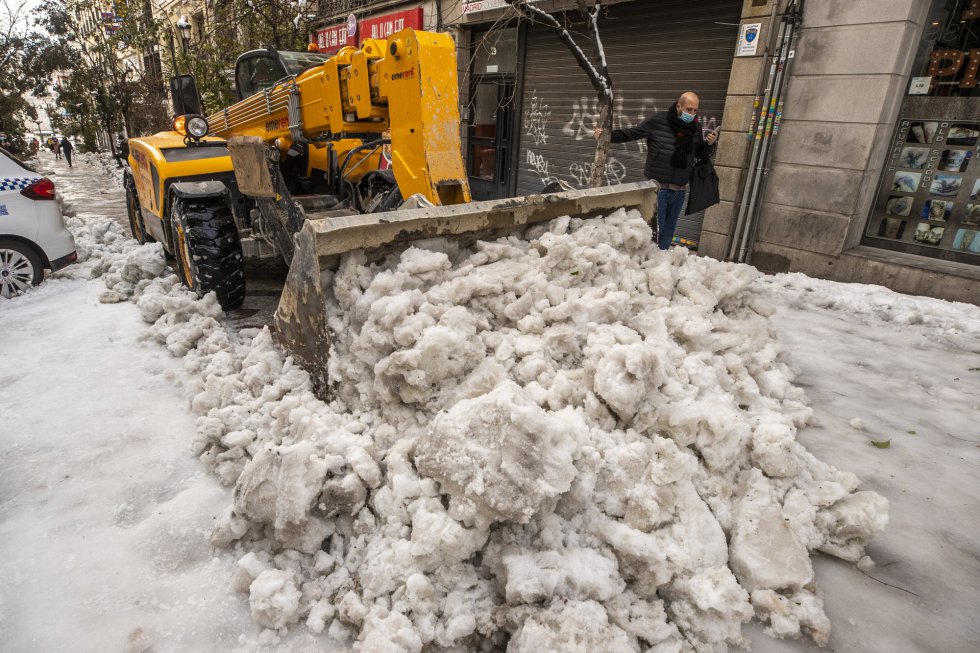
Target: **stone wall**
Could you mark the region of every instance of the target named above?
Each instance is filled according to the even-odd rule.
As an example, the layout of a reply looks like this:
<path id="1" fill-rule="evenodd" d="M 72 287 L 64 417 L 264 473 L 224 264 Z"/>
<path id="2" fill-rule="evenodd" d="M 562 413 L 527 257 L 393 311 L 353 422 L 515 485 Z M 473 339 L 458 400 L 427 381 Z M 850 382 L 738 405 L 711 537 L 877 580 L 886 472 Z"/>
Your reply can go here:
<path id="1" fill-rule="evenodd" d="M 913 55 L 930 3 L 924 0 L 806 0 L 803 23 L 785 91 L 782 123 L 774 145 L 772 167 L 761 196 L 750 262 L 766 272 L 800 271 L 817 276 L 846 281 L 884 283 L 902 292 L 916 292 L 965 301 L 980 301 L 976 288 L 980 270 L 970 265 L 941 265 L 923 257 L 879 256 L 859 246 L 905 91 Z M 721 183 L 722 203 L 707 212 L 701 238 L 700 253 L 725 259 L 752 144 L 747 136 L 764 61 L 761 46 L 758 56 L 734 59 L 716 164 Z M 768 40 L 773 2 L 787 3 L 783 0 L 744 0 L 742 23 L 763 22 L 762 43 Z M 778 30 L 779 14 L 773 23 Z"/>

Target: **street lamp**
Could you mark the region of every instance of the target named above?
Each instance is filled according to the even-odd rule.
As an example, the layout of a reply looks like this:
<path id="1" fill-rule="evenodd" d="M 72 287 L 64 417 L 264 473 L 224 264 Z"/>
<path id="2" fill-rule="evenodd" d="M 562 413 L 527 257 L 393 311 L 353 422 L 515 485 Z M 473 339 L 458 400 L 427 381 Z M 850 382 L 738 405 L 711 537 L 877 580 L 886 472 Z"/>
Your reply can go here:
<path id="1" fill-rule="evenodd" d="M 181 15 L 176 23 L 176 27 L 180 30 L 182 45 L 182 50 L 185 55 L 187 54 L 188 46 L 192 33 L 192 27 L 189 19 L 187 15 Z"/>

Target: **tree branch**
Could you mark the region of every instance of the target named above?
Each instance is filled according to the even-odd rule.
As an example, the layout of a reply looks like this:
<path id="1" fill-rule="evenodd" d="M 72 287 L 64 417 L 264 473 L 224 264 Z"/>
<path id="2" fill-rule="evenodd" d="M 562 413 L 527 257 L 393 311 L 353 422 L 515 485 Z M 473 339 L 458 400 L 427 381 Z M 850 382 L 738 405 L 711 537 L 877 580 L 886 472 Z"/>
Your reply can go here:
<path id="1" fill-rule="evenodd" d="M 608 158 L 608 148 L 611 136 L 614 96 L 608 65 L 598 28 L 598 18 L 601 11 L 601 1 L 597 0 L 589 11 L 586 0 L 577 0 L 578 9 L 587 20 L 588 26 L 595 43 L 597 63 L 593 64 L 566 28 L 552 15 L 534 6 L 528 4 L 527 0 L 504 0 L 510 5 L 526 20 L 536 21 L 552 29 L 573 55 L 580 67 L 585 72 L 597 95 L 600 109 L 598 126 L 603 127 L 597 143 L 589 183 L 589 187 L 598 187 L 603 184 Z"/>
<path id="2" fill-rule="evenodd" d="M 545 25 L 553 29 L 558 37 L 569 49 L 579 65 L 586 73 L 597 94 L 612 98 L 612 88 L 608 82 L 595 67 L 582 50 L 575 42 L 568 30 L 551 15 L 537 7 L 528 4 L 526 0 L 505 0 L 505 2 L 513 7 L 524 17 L 529 20 L 536 19 Z"/>

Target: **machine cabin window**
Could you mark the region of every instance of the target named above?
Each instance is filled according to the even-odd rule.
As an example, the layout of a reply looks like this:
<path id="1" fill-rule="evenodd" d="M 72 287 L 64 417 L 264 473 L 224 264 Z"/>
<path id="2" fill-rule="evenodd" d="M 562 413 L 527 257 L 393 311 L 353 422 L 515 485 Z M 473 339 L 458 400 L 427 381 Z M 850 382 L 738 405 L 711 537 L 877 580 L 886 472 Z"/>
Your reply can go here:
<path id="1" fill-rule="evenodd" d="M 273 86 L 280 80 L 286 77 L 286 72 L 279 62 L 270 56 L 255 56 L 238 62 L 236 70 L 236 77 L 238 84 L 240 97 L 243 99 Z"/>

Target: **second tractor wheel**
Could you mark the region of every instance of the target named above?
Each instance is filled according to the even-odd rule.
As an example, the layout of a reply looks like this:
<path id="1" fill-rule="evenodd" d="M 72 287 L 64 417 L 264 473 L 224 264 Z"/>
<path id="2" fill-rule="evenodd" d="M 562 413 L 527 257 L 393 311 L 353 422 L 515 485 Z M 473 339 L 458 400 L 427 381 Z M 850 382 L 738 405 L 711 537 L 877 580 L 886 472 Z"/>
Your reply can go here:
<path id="1" fill-rule="evenodd" d="M 138 195 L 131 177 L 127 176 L 124 182 L 126 194 L 126 205 L 129 223 L 133 237 L 138 243 L 143 244 L 154 240 L 146 231 L 141 211 Z"/>
<path id="2" fill-rule="evenodd" d="M 229 206 L 224 198 L 175 198 L 172 206 L 171 220 L 178 271 L 183 283 L 200 296 L 214 291 L 221 306 L 226 310 L 237 308 L 242 304 L 245 294 L 245 282 L 244 261 L 238 232 Z"/>

